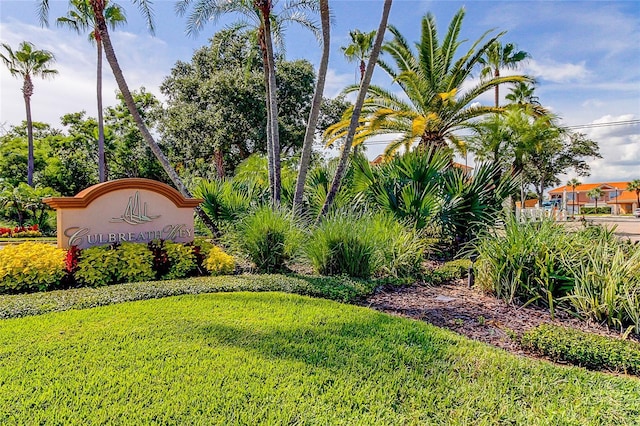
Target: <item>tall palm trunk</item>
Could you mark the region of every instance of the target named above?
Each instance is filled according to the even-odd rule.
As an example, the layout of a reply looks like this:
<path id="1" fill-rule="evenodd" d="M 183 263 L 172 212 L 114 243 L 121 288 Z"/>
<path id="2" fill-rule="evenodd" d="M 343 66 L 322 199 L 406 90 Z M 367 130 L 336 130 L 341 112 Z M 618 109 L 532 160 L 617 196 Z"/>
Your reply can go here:
<path id="1" fill-rule="evenodd" d="M 495 90 L 494 94 L 495 106 L 498 107 L 499 107 L 499 85 L 496 85 L 494 90 Z M 496 78 L 500 77 L 500 73 L 498 68 L 496 68 L 494 72 L 494 77 Z"/>
<path id="2" fill-rule="evenodd" d="M 350 150 L 352 145 L 362 108 L 382 44 L 386 30 L 390 10 L 392 4 L 392 0 L 385 0 L 381 19 L 374 44 L 368 62 L 365 74 L 361 82 L 357 99 L 354 106 L 347 135 L 345 142 L 331 187 L 321 211 L 319 218 L 327 214 L 336 196 L 341 184 L 346 168 Z"/>
<path id="3" fill-rule="evenodd" d="M 104 141 L 104 124 L 103 111 L 102 88 L 102 43 L 100 39 L 99 34 L 95 34 L 97 49 L 97 103 L 98 125 L 98 156 L 99 178 L 99 182 L 105 182 L 108 178 L 106 171 L 106 163 Z"/>
<path id="4" fill-rule="evenodd" d="M 320 9 L 323 39 L 323 51 L 319 68 L 317 81 L 308 121 L 305 135 L 294 197 L 293 206 L 294 212 L 302 203 L 305 183 L 311 157 L 312 147 L 315 135 L 315 131 L 321 107 L 328 66 L 330 50 L 330 21 L 328 0 L 320 0 Z"/>
<path id="5" fill-rule="evenodd" d="M 30 99 L 33 93 L 33 83 L 29 75 L 26 75 L 24 79 L 23 88 L 22 90 L 25 103 L 27 127 L 28 147 L 28 171 L 27 182 L 29 186 L 33 186 L 34 164 L 34 153 L 33 130 L 32 118 L 31 114 Z"/>
<path id="6" fill-rule="evenodd" d="M 278 114 L 277 98 L 276 93 L 277 87 L 275 75 L 275 65 L 272 40 L 270 18 L 271 2 L 267 1 L 265 6 L 261 8 L 263 15 L 264 35 L 267 60 L 267 75 L 269 87 L 268 94 L 268 125 L 271 138 L 273 169 L 273 175 L 272 202 L 274 206 L 279 206 L 281 197 L 281 177 Z"/>
<path id="7" fill-rule="evenodd" d="M 271 113 L 270 94 L 269 96 L 270 88 L 267 63 L 268 63 L 267 52 L 264 39 L 264 35 L 261 35 L 261 47 L 263 55 L 263 69 L 264 75 L 265 97 L 267 117 L 267 127 L 266 129 L 267 145 L 266 144 L 269 187 L 270 198 L 272 199 L 273 196 L 274 180 L 273 143 L 271 127 L 270 128 Z"/>
<path id="8" fill-rule="evenodd" d="M 103 45 L 105 56 L 112 70 L 119 89 L 128 108 L 135 122 L 145 141 L 152 151 L 171 180 L 179 191 L 186 197 L 192 196 L 176 172 L 171 165 L 169 161 L 151 135 L 137 109 L 134 101 L 116 57 L 110 38 L 105 20 L 100 7 L 99 1 L 91 0 L 91 5 L 93 9 L 96 20 L 97 28 Z M 221 233 L 218 228 L 199 206 L 196 210 L 198 215 L 209 229 L 217 236 Z"/>

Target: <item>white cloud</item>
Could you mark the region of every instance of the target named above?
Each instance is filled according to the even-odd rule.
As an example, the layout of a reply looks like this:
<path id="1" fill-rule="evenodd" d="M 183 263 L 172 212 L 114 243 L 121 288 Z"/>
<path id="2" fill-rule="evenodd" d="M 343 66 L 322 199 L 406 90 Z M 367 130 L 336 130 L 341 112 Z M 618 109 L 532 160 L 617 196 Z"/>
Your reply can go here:
<path id="1" fill-rule="evenodd" d="M 34 120 L 48 123 L 56 127 L 60 126 L 59 119 L 63 114 L 85 110 L 88 116 L 96 117 L 96 47 L 88 42 L 85 37 L 76 35 L 71 32 L 42 28 L 17 22 L 0 23 L 3 41 L 16 49 L 21 41 L 26 40 L 31 42 L 39 49 L 51 50 L 56 58 L 56 63 L 52 66 L 60 72 L 51 80 L 34 80 L 35 89 L 32 99 L 32 115 Z M 123 32 L 114 32 L 111 37 L 121 67 L 131 90 L 136 90 L 143 86 L 160 98 L 159 86 L 173 63 L 164 54 L 167 50 L 166 43 L 156 38 Z M 4 65 L 0 70 L 0 77 L 2 81 L 2 90 L 0 106 L 0 120 L 4 123 L 17 124 L 26 118 L 21 90 L 23 80 L 11 76 Z M 108 62 L 103 59 L 103 102 L 105 107 L 118 104 L 116 96 L 118 89 Z"/>
<path id="2" fill-rule="evenodd" d="M 576 129 L 576 131 L 583 133 L 589 138 L 599 143 L 602 158 L 590 161 L 591 175 L 580 179 L 585 182 L 625 181 L 640 178 L 640 124 L 619 124 L 623 122 L 637 120 L 638 116 L 631 114 L 618 115 L 620 116 L 606 115 L 590 122 L 594 127 L 583 129 Z"/>
<path id="3" fill-rule="evenodd" d="M 339 74 L 334 68 L 329 68 L 327 71 L 324 94 L 324 97 L 333 98 L 337 96 L 341 93 L 343 89 L 354 82 L 353 76 L 346 74 Z"/>
<path id="4" fill-rule="evenodd" d="M 544 80 L 549 82 L 562 83 L 577 82 L 585 80 L 590 76 L 590 72 L 586 69 L 585 60 L 576 64 L 568 63 L 561 63 L 551 60 L 546 60 L 538 61 L 531 59 L 525 66 L 525 73 L 530 75 L 540 80 Z"/>

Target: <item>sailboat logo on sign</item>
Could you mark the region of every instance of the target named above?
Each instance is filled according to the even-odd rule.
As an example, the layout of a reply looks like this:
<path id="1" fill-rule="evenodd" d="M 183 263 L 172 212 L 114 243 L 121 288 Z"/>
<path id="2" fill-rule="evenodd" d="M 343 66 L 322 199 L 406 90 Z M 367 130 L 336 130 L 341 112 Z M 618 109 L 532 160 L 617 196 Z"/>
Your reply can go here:
<path id="1" fill-rule="evenodd" d="M 161 216 L 159 215 L 147 215 L 147 204 L 145 201 L 141 206 L 139 194 L 137 190 L 134 195 L 130 197 L 124 212 L 120 217 L 115 217 L 110 220 L 111 223 L 119 223 L 123 222 L 132 225 L 136 225 L 150 222 Z"/>

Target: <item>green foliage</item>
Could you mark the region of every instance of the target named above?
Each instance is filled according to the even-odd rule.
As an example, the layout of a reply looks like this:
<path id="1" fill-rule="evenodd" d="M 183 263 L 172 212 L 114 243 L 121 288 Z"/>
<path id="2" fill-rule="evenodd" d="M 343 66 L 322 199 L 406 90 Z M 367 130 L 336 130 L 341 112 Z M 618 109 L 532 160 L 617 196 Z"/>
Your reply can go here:
<path id="1" fill-rule="evenodd" d="M 563 226 L 550 221 L 518 224 L 514 219 L 506 222 L 503 232 L 489 233 L 482 237 L 476 246 L 479 257 L 475 267 L 477 274 L 476 284 L 487 291 L 491 291 L 508 302 L 531 303 L 549 307 L 552 315 L 557 305 L 596 321 L 605 321 L 615 327 L 622 328 L 632 325 L 637 334 L 640 330 L 640 247 L 617 240 L 612 231 L 598 227 L 589 227 L 577 232 L 568 230 Z"/>
<path id="2" fill-rule="evenodd" d="M 387 214 L 378 214 L 372 218 L 370 227 L 367 231 L 377 238 L 376 247 L 381 255 L 380 265 L 375 274 L 384 276 L 399 277 L 415 277 L 419 275 L 425 252 L 428 246 L 427 242 L 420 231 L 399 222 L 392 216 Z"/>
<path id="3" fill-rule="evenodd" d="M 224 228 L 246 215 L 250 208 L 252 203 L 252 191 L 246 186 L 235 185 L 229 180 L 210 180 L 212 181 L 201 180 L 194 190 L 194 196 L 203 199 L 202 208 L 209 217 L 219 227 Z"/>
<path id="4" fill-rule="evenodd" d="M 495 224 L 499 217 L 503 200 L 517 188 L 518 180 L 508 175 L 502 175 L 498 165 L 479 164 L 472 176 L 451 164 L 451 153 L 443 148 L 430 151 L 416 150 L 395 157 L 386 163 L 374 167 L 364 158 L 356 159 L 354 166 L 354 192 L 372 207 L 393 214 L 397 219 L 411 222 L 417 229 L 427 229 L 449 240 L 456 252 L 462 244 L 474 239 L 481 229 Z"/>
<path id="5" fill-rule="evenodd" d="M 636 342 L 597 335 L 573 329 L 547 324 L 543 324 L 526 332 L 522 337 L 521 343 L 524 347 L 549 357 L 555 361 L 563 361 L 592 369 L 621 372 L 640 376 L 640 344 Z"/>
<path id="6" fill-rule="evenodd" d="M 0 370 L 0 424 L 95 424 L 114 419 L 126 424 L 178 423 L 183 424 L 341 424 L 384 425 L 407 424 L 566 424 L 585 425 L 634 424 L 640 413 L 640 383 L 636 378 L 619 377 L 522 358 L 418 321 L 412 321 L 353 306 L 285 294 L 230 293 L 175 297 L 0 321 L 0 348 L 3 366 Z M 219 282 L 242 281 L 240 277 L 206 277 Z M 101 294 L 110 288 L 81 289 Z M 271 284 L 291 279 L 271 276 Z M 42 391 L 42 383 L 55 387 L 55 391 Z"/>
<path id="7" fill-rule="evenodd" d="M 468 259 L 456 259 L 458 260 L 449 261 L 438 267 L 426 273 L 425 280 L 431 284 L 438 285 L 458 279 L 465 278 L 468 274 L 469 269 L 473 263 Z"/>
<path id="8" fill-rule="evenodd" d="M 143 281 L 152 279 L 156 276 L 153 270 L 153 255 L 148 249 L 146 245 L 142 244 L 123 242 L 116 248 L 117 260 L 117 265 L 114 277 L 117 282 L 128 282 Z"/>
<path id="9" fill-rule="evenodd" d="M 213 275 L 227 275 L 232 274 L 235 268 L 235 262 L 232 256 L 225 253 L 221 248 L 215 246 L 209 250 L 209 253 L 204 262 L 204 266 L 207 270 L 207 271 Z"/>
<path id="10" fill-rule="evenodd" d="M 348 275 L 353 277 L 368 278 L 376 271 L 380 262 L 377 244 L 379 240 L 373 231 L 372 221 L 370 217 L 365 215 L 359 217 L 355 215 L 346 213 L 334 213 L 325 218 L 313 231 L 306 246 L 306 253 L 316 271 L 323 275 Z"/>
<path id="11" fill-rule="evenodd" d="M 119 282 L 130 282 L 154 279 L 155 275 L 153 268 L 153 255 L 144 244 L 129 243 L 125 242 L 118 246 L 101 246 L 88 248 L 80 251 L 78 260 L 77 269 L 73 275 L 79 284 L 94 287 L 102 286 Z"/>
<path id="12" fill-rule="evenodd" d="M 144 300 L 188 294 L 249 291 L 254 292 L 279 291 L 334 300 L 346 303 L 352 303 L 360 300 L 371 294 L 378 285 L 389 285 L 387 281 L 371 280 L 358 280 L 346 277 L 296 276 L 272 275 L 244 275 L 208 276 L 177 280 L 151 281 L 130 283 L 91 288 L 77 288 L 38 293 L 7 295 L 0 295 L 0 319 L 20 317 L 76 309 L 82 309 L 121 303 L 129 301 Z"/>
<path id="13" fill-rule="evenodd" d="M 29 242 L 16 245 L 10 245 L 0 249 L 0 293 L 38 290 L 42 291 L 58 286 L 65 274 L 64 267 L 65 251 L 49 244 L 33 242 Z"/>
<path id="14" fill-rule="evenodd" d="M 600 206 L 596 209 L 595 207 L 581 207 L 580 209 L 580 213 L 583 214 L 611 214 L 612 208 L 608 206 L 600 207 Z"/>
<path id="15" fill-rule="evenodd" d="M 479 257 L 475 265 L 476 275 L 476 284 L 485 290 L 495 292 L 497 296 L 512 304 L 515 300 L 521 303 L 534 302 L 553 309 L 558 297 L 566 296 L 573 286 L 573 280 L 569 276 L 562 256 L 574 256 L 567 261 L 578 261 L 574 248 L 574 238 L 559 225 L 549 221 L 521 224 L 512 218 L 505 223 L 504 232 L 488 233 L 482 237 L 476 247 Z"/>
<path id="16" fill-rule="evenodd" d="M 256 45 L 247 32 L 230 29 L 218 32 L 212 37 L 211 44 L 196 50 L 190 62 L 178 62 L 162 84 L 161 90 L 168 100 L 166 110 L 161 121 L 161 131 L 168 146 L 168 157 L 179 166 L 181 174 L 211 179 L 233 175 L 237 166 L 251 154 L 266 153 L 266 129 L 267 121 L 264 72 L 262 66 L 262 55 L 256 49 Z M 314 69 L 307 61 L 287 61 L 278 57 L 276 68 L 279 135 L 283 156 L 287 157 L 300 148 L 303 140 L 314 87 Z M 189 159 L 207 159 L 204 161 L 183 161 Z"/>
<path id="17" fill-rule="evenodd" d="M 76 271 L 74 275 L 77 282 L 83 285 L 94 287 L 107 285 L 115 282 L 118 271 L 118 261 L 116 249 L 110 246 L 100 246 L 85 249 L 80 252 Z"/>
<path id="18" fill-rule="evenodd" d="M 163 246 L 169 260 L 169 268 L 167 272 L 163 277 L 165 279 L 170 279 L 183 278 L 194 272 L 196 265 L 196 257 L 192 247 L 170 241 L 164 241 Z"/>
<path id="19" fill-rule="evenodd" d="M 248 215 L 239 222 L 232 236 L 234 245 L 256 266 L 257 270 L 264 272 L 274 272 L 286 270 L 286 263 L 298 254 L 302 240 L 302 232 L 294 216 L 283 210 L 275 210 L 268 206 L 263 206 Z"/>
<path id="20" fill-rule="evenodd" d="M 49 222 L 49 214 L 52 210 L 42 201 L 43 198 L 50 197 L 59 196 L 60 194 L 51 188 L 38 186 L 32 187 L 23 182 L 15 186 L 7 182 L 0 184 L 0 215 L 10 219 L 15 219 L 20 227 L 27 223 L 31 223 L 42 230 L 47 231 L 51 229 Z"/>

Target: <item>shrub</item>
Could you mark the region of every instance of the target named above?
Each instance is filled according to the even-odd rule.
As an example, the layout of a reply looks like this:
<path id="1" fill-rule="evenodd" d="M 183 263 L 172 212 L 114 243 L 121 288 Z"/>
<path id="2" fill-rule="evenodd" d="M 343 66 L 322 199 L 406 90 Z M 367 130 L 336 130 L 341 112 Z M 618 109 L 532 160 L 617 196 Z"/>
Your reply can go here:
<path id="1" fill-rule="evenodd" d="M 118 282 L 129 282 L 153 279 L 155 275 L 153 268 L 153 255 L 144 244 L 128 243 L 122 243 L 121 245 L 92 247 L 80 251 L 76 271 L 74 275 L 76 280 L 79 284 L 94 287 L 106 285 Z"/>
<path id="2" fill-rule="evenodd" d="M 241 220 L 234 234 L 234 242 L 241 252 L 251 260 L 259 271 L 266 272 L 273 272 L 286 270 L 286 262 L 296 256 L 299 250 L 302 238 L 302 232 L 293 215 L 280 210 L 274 210 L 268 206 L 263 206 Z"/>
<path id="3" fill-rule="evenodd" d="M 563 226 L 549 221 L 520 224 L 511 220 L 505 226 L 504 232 L 484 236 L 477 245 L 479 258 L 476 264 L 477 278 L 476 283 L 484 289 L 493 292 L 509 302 L 533 303 L 549 307 L 552 315 L 557 304 L 582 316 L 620 328 L 632 325 L 637 334 L 640 330 L 640 246 L 622 242 L 615 237 L 613 230 L 600 227 L 588 227 L 577 232 L 568 230 Z"/>
<path id="4" fill-rule="evenodd" d="M 148 249 L 146 245 L 126 242 L 124 242 L 116 249 L 117 261 L 117 265 L 114 276 L 116 282 L 130 282 L 150 280 L 155 277 L 155 273 L 153 269 L 153 255 Z"/>
<path id="5" fill-rule="evenodd" d="M 117 252 L 115 248 L 111 246 L 99 246 L 85 249 L 80 252 L 78 259 L 77 269 L 74 275 L 77 282 L 81 285 L 94 287 L 107 285 L 115 282 L 118 265 Z"/>
<path id="6" fill-rule="evenodd" d="M 45 290 L 57 286 L 65 274 L 65 251 L 48 244 L 31 242 L 9 246 L 0 250 L 0 292 L 9 292 L 29 290 Z"/>
<path id="7" fill-rule="evenodd" d="M 20 226 L 12 228 L 4 227 L 0 227 L 0 238 L 30 238 L 41 237 L 42 234 L 39 228 L 38 223 L 30 226 Z"/>
<path id="8" fill-rule="evenodd" d="M 316 271 L 323 275 L 338 275 L 345 274 L 353 277 L 368 278 L 376 271 L 380 261 L 377 245 L 380 241 L 373 231 L 371 224 L 371 218 L 366 216 L 357 217 L 343 213 L 337 213 L 331 215 L 322 221 L 313 231 L 306 248 L 307 255 Z"/>
<path id="9" fill-rule="evenodd" d="M 471 266 L 471 261 L 468 259 L 459 259 L 447 262 L 435 269 L 429 272 L 426 278 L 426 280 L 433 284 L 438 285 L 450 281 L 463 278 L 468 275 L 468 271 Z"/>
<path id="10" fill-rule="evenodd" d="M 575 284 L 567 298 L 574 310 L 583 316 L 598 322 L 605 321 L 613 326 L 622 328 L 629 324 L 633 325 L 635 332 L 640 334 L 640 246 L 634 251 L 627 251 L 628 247 L 624 246 L 617 242 L 605 239 L 592 241 L 590 245 L 584 249 L 581 260 L 577 262 L 567 263 L 567 268 L 574 279 Z"/>
<path id="11" fill-rule="evenodd" d="M 192 246 L 193 251 L 195 258 L 196 267 L 199 274 L 204 274 L 206 269 L 204 265 L 205 260 L 209 255 L 211 249 L 215 247 L 213 243 L 203 238 L 196 238 L 191 246 Z"/>
<path id="12" fill-rule="evenodd" d="M 167 272 L 163 277 L 165 279 L 174 279 L 186 277 L 194 271 L 196 267 L 196 257 L 192 247 L 170 241 L 164 241 L 164 250 L 166 251 L 169 262 L 169 268 Z"/>
<path id="13" fill-rule="evenodd" d="M 509 303 L 516 301 L 523 303 L 534 303 L 549 307 L 552 313 L 559 298 L 567 295 L 573 286 L 573 280 L 568 275 L 566 262 L 579 261 L 579 254 L 576 250 L 576 236 L 566 231 L 564 227 L 551 221 L 519 223 L 513 218 L 505 222 L 504 232 L 485 233 L 476 244 L 476 249 L 479 256 L 475 265 L 476 275 L 476 284 L 486 291 L 491 291 Z"/>
<path id="14" fill-rule="evenodd" d="M 221 248 L 214 246 L 209 251 L 208 255 L 205 260 L 203 266 L 213 275 L 225 275 L 232 274 L 235 268 L 235 262 L 233 257 L 224 252 Z"/>
<path id="15" fill-rule="evenodd" d="M 612 208 L 609 206 L 605 206 L 603 207 L 598 207 L 597 209 L 594 207 L 581 207 L 580 209 L 580 213 L 583 214 L 611 214 Z"/>
<path id="16" fill-rule="evenodd" d="M 390 215 L 386 215 L 378 214 L 372 218 L 371 227 L 367 232 L 371 232 L 377 238 L 376 245 L 380 249 L 381 260 L 380 269 L 375 273 L 387 276 L 397 277 L 414 277 L 420 273 L 422 263 L 427 242 L 418 230 L 405 226 Z"/>
<path id="17" fill-rule="evenodd" d="M 601 336 L 572 329 L 547 324 L 543 324 L 526 332 L 522 337 L 521 342 L 524 347 L 547 356 L 556 361 L 565 361 L 588 368 L 624 372 L 629 374 L 640 375 L 640 344 L 630 341 Z"/>

